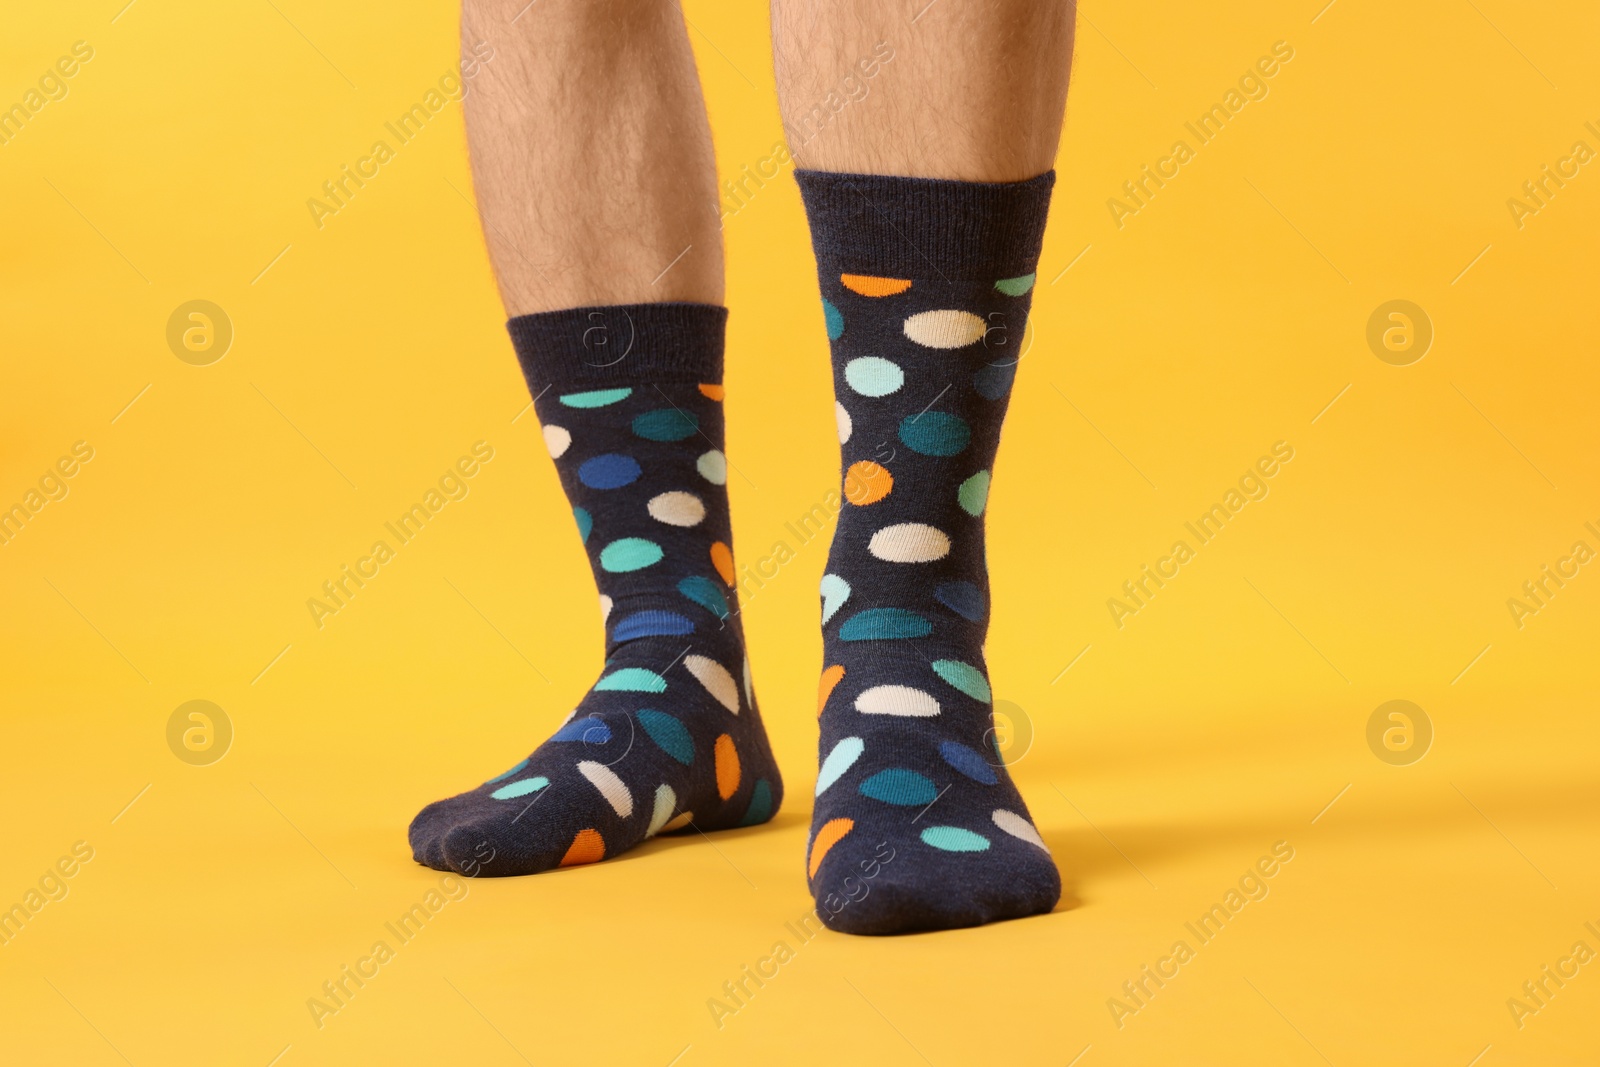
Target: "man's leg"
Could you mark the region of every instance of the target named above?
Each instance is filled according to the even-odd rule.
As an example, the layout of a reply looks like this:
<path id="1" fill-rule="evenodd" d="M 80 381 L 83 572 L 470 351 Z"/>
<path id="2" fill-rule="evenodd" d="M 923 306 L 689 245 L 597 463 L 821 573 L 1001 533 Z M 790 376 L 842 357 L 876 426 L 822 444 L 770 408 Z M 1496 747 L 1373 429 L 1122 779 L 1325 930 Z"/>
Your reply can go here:
<path id="1" fill-rule="evenodd" d="M 968 925 L 1050 911 L 1060 895 L 1060 878 L 995 748 L 984 642 L 990 610 L 983 529 L 990 479 L 1030 303 L 1064 106 L 1073 31 L 1072 5 L 1032 0 L 774 0 L 774 33 L 781 107 L 802 193 L 812 230 L 835 373 L 836 411 L 844 465 L 843 505 L 821 590 L 825 664 L 819 695 L 821 765 L 807 870 L 824 922 L 838 930 L 874 934 Z"/>
<path id="2" fill-rule="evenodd" d="M 509 770 L 475 789 L 424 808 L 410 828 L 417 861 L 470 876 L 523 874 L 612 857 L 656 833 L 694 826 L 706 831 L 766 821 L 781 802 L 781 784 L 754 701 L 739 619 L 729 608 L 735 578 L 727 501 L 722 409 L 723 280 L 710 135 L 681 14 L 673 0 L 465 0 L 464 52 L 486 39 L 496 50 L 467 97 L 468 132 L 484 227 L 519 360 L 601 593 L 607 656 L 601 677 L 551 738 Z"/>

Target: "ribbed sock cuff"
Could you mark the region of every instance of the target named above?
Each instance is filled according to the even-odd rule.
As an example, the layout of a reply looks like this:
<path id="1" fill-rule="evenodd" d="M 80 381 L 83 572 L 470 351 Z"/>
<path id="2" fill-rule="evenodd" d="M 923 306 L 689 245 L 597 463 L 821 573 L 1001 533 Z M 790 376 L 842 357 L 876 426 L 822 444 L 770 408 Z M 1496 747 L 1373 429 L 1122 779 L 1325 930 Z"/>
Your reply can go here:
<path id="1" fill-rule="evenodd" d="M 988 279 L 1015 277 L 1034 272 L 1039 257 L 1055 172 L 1051 170 L 1022 182 L 992 183 L 798 170 L 794 173 L 802 194 L 821 274 L 849 273 L 907 278 Z"/>
<path id="2" fill-rule="evenodd" d="M 726 308 L 688 302 L 668 302 L 574 308 L 513 317 L 506 324 L 526 379 L 535 396 L 552 385 L 616 385 L 648 381 L 679 381 L 714 384 L 722 381 Z"/>

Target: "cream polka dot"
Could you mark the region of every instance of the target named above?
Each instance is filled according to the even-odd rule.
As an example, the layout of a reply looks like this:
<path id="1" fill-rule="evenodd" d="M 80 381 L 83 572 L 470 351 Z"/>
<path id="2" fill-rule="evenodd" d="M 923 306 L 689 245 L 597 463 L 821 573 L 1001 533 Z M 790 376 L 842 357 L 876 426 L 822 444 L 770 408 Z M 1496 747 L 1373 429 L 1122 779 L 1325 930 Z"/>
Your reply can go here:
<path id="1" fill-rule="evenodd" d="M 568 449 L 572 442 L 572 436 L 568 430 L 558 425 L 549 425 L 542 428 L 542 434 L 548 451 L 552 458 L 560 458 Z"/>
<path id="2" fill-rule="evenodd" d="M 939 349 L 957 349 L 974 343 L 985 336 L 987 328 L 983 318 L 973 313 L 960 310 L 947 309 L 921 312 L 906 318 L 902 331 L 911 340 L 924 346 Z"/>
<path id="3" fill-rule="evenodd" d="M 699 498 L 690 493 L 682 491 L 673 491 L 660 494 L 650 500 L 647 506 L 649 514 L 656 520 L 669 525 L 684 527 L 692 527 L 698 524 L 706 517 L 706 507 Z"/>
<path id="4" fill-rule="evenodd" d="M 919 563 L 935 561 L 948 555 L 951 545 L 949 537 L 941 531 L 929 525 L 917 523 L 904 523 L 885 527 L 874 534 L 869 544 L 869 550 L 873 556 L 883 561 L 901 563 Z"/>
<path id="5" fill-rule="evenodd" d="M 601 594 L 599 597 L 599 604 L 603 622 L 607 620 L 613 608 L 613 601 L 611 597 Z"/>
<path id="6" fill-rule="evenodd" d="M 881 685 L 867 689 L 856 698 L 854 705 L 857 711 L 866 714 L 877 714 L 916 717 L 931 717 L 940 714 L 940 706 L 936 698 L 924 691 L 901 685 Z"/>
<path id="7" fill-rule="evenodd" d="M 689 655 L 684 658 L 685 667 L 715 699 L 733 714 L 738 714 L 740 709 L 738 687 L 729 671 L 714 660 L 701 655 Z"/>
<path id="8" fill-rule="evenodd" d="M 633 809 L 633 798 L 626 786 L 614 772 L 604 765 L 594 761 L 581 761 L 578 765 L 578 770 L 602 795 L 619 817 L 626 819 L 631 816 Z"/>
<path id="9" fill-rule="evenodd" d="M 840 444 L 848 443 L 852 433 L 852 421 L 848 412 L 840 402 L 836 401 L 836 419 Z"/>
<path id="10" fill-rule="evenodd" d="M 1048 853 L 1049 849 L 1032 824 L 1024 817 L 1005 809 L 995 809 L 991 817 L 995 825 L 1012 836 L 1036 846 Z"/>
<path id="11" fill-rule="evenodd" d="M 699 473 L 709 482 L 716 485 L 722 485 L 726 483 L 727 477 L 727 463 L 725 454 L 719 450 L 711 450 L 701 455 L 697 460 L 696 467 Z"/>

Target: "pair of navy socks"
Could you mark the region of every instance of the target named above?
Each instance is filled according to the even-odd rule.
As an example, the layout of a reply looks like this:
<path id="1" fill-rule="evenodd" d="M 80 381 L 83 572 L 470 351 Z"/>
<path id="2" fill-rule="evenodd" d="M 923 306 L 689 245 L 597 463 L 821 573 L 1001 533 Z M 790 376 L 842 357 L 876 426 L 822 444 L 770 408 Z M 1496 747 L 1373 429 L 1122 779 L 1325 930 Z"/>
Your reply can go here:
<path id="1" fill-rule="evenodd" d="M 821 588 L 824 664 L 818 698 L 820 768 L 805 870 L 823 922 L 839 931 L 876 934 L 965 926 L 1050 911 L 1060 896 L 1059 875 L 997 751 L 983 645 L 990 613 L 983 524 L 1000 432 L 1021 350 L 1054 172 L 1023 182 L 994 184 L 800 171 L 831 347 L 841 454 L 841 510 Z M 585 308 L 516 317 L 508 325 L 602 596 L 608 659 L 600 678 L 558 732 L 513 769 L 470 792 L 426 807 L 410 828 L 417 861 L 466 874 L 514 875 L 610 857 L 659 832 L 756 825 L 776 813 L 783 791 L 755 702 L 739 619 L 725 483 L 721 373 L 725 309 L 672 303 Z"/>

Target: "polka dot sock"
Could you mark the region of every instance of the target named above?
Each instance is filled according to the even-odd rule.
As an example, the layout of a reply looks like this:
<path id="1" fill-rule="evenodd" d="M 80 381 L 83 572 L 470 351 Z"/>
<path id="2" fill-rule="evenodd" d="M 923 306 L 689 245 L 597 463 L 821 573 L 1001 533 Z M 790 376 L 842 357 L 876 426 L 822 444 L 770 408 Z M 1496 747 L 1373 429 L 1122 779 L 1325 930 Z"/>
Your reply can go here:
<path id="1" fill-rule="evenodd" d="M 835 376 L 836 412 L 844 467 L 841 510 L 821 590 L 825 664 L 818 692 L 820 770 L 806 869 L 822 920 L 836 930 L 867 935 L 959 927 L 1050 911 L 1060 896 L 1059 874 L 996 750 L 983 646 L 990 612 L 983 522 L 1001 426 L 1020 354 L 1054 172 L 1024 182 L 995 184 L 799 171 L 797 175 L 811 225 Z"/>
<path id="2" fill-rule="evenodd" d="M 778 810 L 783 790 L 755 702 L 735 598 L 723 433 L 721 370 L 726 310 L 701 304 L 667 303 L 566 310 L 512 318 L 509 328 L 597 584 L 606 628 L 606 661 L 600 677 L 553 736 L 520 762 L 475 789 L 425 807 L 409 828 L 414 857 L 424 865 L 474 876 L 519 875 L 610 858 L 661 832 L 724 829 L 766 822 Z"/>

